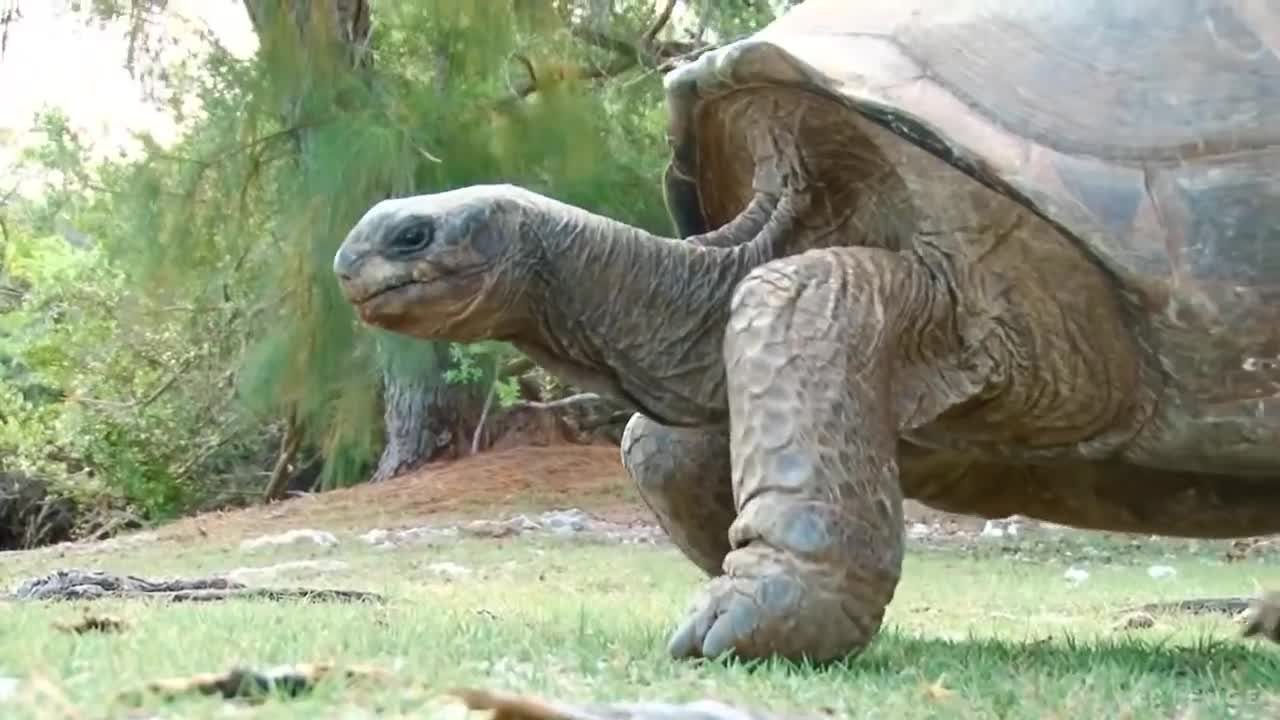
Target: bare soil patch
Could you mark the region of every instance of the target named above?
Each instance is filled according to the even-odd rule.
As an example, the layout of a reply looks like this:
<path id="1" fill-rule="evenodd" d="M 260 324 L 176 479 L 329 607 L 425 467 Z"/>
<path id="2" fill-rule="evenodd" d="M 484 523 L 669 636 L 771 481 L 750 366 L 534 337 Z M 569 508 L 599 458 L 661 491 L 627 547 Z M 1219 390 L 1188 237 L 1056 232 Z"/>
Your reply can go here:
<path id="1" fill-rule="evenodd" d="M 248 536 L 307 528 L 334 530 L 399 529 L 429 524 L 506 517 L 518 513 L 577 508 L 605 521 L 628 526 L 652 526 L 657 522 L 640 499 L 623 469 L 619 449 L 614 445 L 560 442 L 498 449 L 455 460 L 441 461 L 384 482 L 295 497 L 278 502 L 241 509 L 203 513 L 162 526 L 149 533 L 153 542 L 237 542 Z M 939 536 L 970 535 L 982 529 L 984 520 L 948 514 L 908 501 L 905 507 L 908 525 L 925 522 Z"/>
<path id="2" fill-rule="evenodd" d="M 519 512 L 575 507 L 607 520 L 625 524 L 653 524 L 655 520 L 634 490 L 622 464 L 618 447 L 607 445 L 562 444 L 501 449 L 457 460 L 435 463 L 385 482 L 308 495 L 267 505 L 226 512 L 207 513 L 175 522 L 158 530 L 161 541 L 205 537 L 230 539 L 266 531 L 279 532 L 295 528 L 357 529 L 376 526 L 390 528 L 420 525 L 426 520 L 439 521 L 475 518 L 493 518 Z M 982 529 L 983 519 L 948 514 L 910 501 L 906 505 L 907 523 L 923 522 L 947 532 L 971 532 Z"/>
<path id="3" fill-rule="evenodd" d="M 606 445 L 565 444 L 503 449 L 457 460 L 432 464 L 392 480 L 292 498 L 280 502 L 233 511 L 205 513 L 157 529 L 161 541 L 215 537 L 225 540 L 269 530 L 275 532 L 304 527 L 335 529 L 409 526 L 430 520 L 494 517 L 520 511 L 575 507 L 616 522 L 651 522 L 648 512 L 633 491 L 623 469 L 618 448 Z"/>

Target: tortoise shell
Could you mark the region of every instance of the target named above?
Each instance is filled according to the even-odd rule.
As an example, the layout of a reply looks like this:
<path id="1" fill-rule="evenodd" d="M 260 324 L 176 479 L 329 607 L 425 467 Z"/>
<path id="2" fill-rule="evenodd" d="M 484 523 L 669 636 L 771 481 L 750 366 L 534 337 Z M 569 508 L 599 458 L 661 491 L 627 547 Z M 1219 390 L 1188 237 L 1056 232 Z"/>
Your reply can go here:
<path id="1" fill-rule="evenodd" d="M 962 182 L 975 180 L 1027 207 L 1090 256 L 1114 280 L 1169 387 L 1164 403 L 1185 404 L 1186 432 L 1202 434 L 1196 456 L 1211 459 L 1216 452 L 1268 472 L 1280 463 L 1280 119 L 1280 4 L 1266 0 L 1075 0 L 902 0 L 892 3 L 808 0 L 754 36 L 727 45 L 669 73 L 666 81 L 672 160 L 667 179 L 668 203 L 681 234 L 699 233 L 729 221 L 743 196 L 724 189 L 760 185 L 741 146 L 745 122 L 722 98 L 780 86 L 824 99 L 899 136 L 955 169 Z M 790 122 L 783 102 L 771 122 Z M 1206 452 L 1205 443 L 1224 445 Z"/>

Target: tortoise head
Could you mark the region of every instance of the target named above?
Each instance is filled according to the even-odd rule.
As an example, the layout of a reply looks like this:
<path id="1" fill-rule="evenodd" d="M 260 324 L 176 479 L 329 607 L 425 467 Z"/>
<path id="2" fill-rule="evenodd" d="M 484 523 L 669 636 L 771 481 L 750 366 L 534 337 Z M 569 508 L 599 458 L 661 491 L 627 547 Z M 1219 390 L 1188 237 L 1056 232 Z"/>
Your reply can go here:
<path id="1" fill-rule="evenodd" d="M 383 200 L 370 208 L 345 237 L 332 264 L 342 293 L 365 323 L 417 338 L 464 342 L 506 337 L 528 318 L 523 297 L 536 255 L 526 234 L 530 206 L 521 189 L 506 185 L 487 185 L 432 194 Z"/>

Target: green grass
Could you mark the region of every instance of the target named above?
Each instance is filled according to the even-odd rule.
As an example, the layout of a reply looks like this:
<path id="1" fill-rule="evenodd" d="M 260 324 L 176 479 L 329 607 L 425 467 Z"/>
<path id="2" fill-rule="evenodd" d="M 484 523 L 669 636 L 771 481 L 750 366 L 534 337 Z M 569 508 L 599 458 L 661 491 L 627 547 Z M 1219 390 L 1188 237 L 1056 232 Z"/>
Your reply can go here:
<path id="1" fill-rule="evenodd" d="M 819 669 L 776 663 L 738 664 L 673 662 L 664 655 L 666 638 L 701 579 L 671 548 L 580 544 L 556 539 L 471 540 L 441 547 L 368 548 L 347 534 L 337 549 L 296 548 L 244 555 L 231 543 L 206 547 L 152 546 L 99 555 L 18 554 L 0 558 L 0 582 L 60 567 L 88 567 L 150 575 L 191 575 L 307 558 L 341 559 L 348 568 L 316 577 L 283 575 L 270 583 L 360 588 L 387 594 L 387 606 L 277 604 L 258 602 L 186 605 L 102 602 L 93 611 L 114 614 L 130 623 L 123 633 L 75 636 L 54 630 L 51 623 L 78 618 L 83 604 L 0 604 L 0 676 L 20 679 L 18 693 L 0 704 L 1 718 L 281 718 L 454 717 L 438 699 L 439 691 L 461 685 L 537 693 L 567 701 L 695 700 L 708 697 L 781 711 L 831 712 L 850 718 L 1162 718 L 1269 717 L 1280 711 L 1280 650 L 1238 638 L 1239 627 L 1223 617 L 1166 617 L 1153 629 L 1122 632 L 1111 630 L 1118 610 L 1130 604 L 1208 595 L 1251 595 L 1258 586 L 1280 587 L 1280 567 L 1257 560 L 1227 565 L 1216 558 L 1219 545 L 1143 542 L 1138 545 L 1079 532 L 940 548 L 914 545 L 883 633 L 871 649 L 857 659 Z M 239 664 L 257 667 L 325 660 L 376 665 L 395 671 L 390 683 L 350 686 L 338 681 L 322 683 L 313 694 L 250 705 L 198 697 L 130 705 L 117 695 L 157 678 L 224 670 Z M 466 578 L 441 578 L 428 566 L 447 560 L 473 569 Z M 1073 562 L 1092 574 L 1082 586 L 1068 587 L 1061 574 Z M 1175 578 L 1152 580 L 1145 571 L 1152 562 L 1176 567 Z"/>

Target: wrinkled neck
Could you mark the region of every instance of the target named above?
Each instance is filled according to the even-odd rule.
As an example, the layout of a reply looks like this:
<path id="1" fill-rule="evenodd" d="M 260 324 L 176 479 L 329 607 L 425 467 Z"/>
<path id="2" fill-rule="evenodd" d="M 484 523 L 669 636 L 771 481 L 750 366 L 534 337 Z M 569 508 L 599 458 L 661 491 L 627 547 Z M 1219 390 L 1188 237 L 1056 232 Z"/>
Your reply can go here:
<path id="1" fill-rule="evenodd" d="M 681 240 L 667 238 L 570 206 L 554 203 L 530 225 L 528 236 L 537 236 L 543 261 L 531 286 L 535 311 L 541 321 L 533 337 L 514 339 L 514 343 L 548 370 L 581 387 L 624 400 L 656 420 L 673 425 L 710 424 L 727 420 L 722 353 L 721 347 L 731 296 L 739 281 L 753 268 L 779 255 L 781 233 L 774 227 L 777 213 L 748 213 L 711 235 Z"/>

